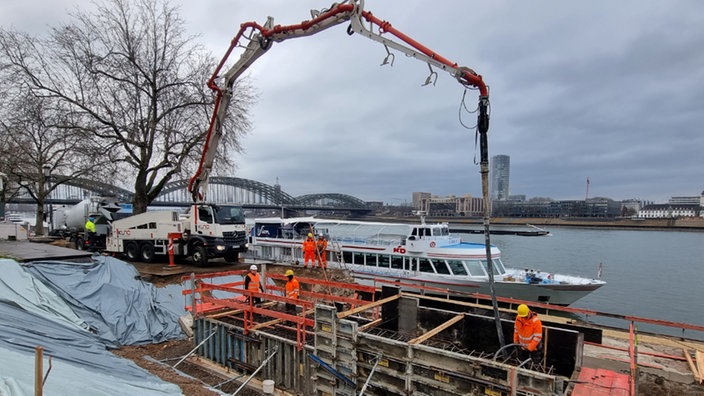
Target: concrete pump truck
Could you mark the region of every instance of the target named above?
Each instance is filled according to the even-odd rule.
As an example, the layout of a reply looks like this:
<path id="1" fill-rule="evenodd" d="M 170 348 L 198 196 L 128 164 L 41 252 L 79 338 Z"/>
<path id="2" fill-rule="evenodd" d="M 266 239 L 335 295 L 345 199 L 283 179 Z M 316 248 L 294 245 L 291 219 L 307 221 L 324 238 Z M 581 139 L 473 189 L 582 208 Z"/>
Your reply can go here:
<path id="1" fill-rule="evenodd" d="M 378 42 L 385 47 L 387 54 L 384 64 L 394 60 L 389 47 L 428 64 L 431 72 L 425 84 L 433 82 L 432 78 L 437 76 L 432 67 L 448 72 L 464 87 L 478 89 L 479 95 L 477 130 L 480 138 L 483 187 L 488 190 L 488 166 L 487 135 L 489 123 L 489 98 L 488 89 L 481 76 L 468 67 L 459 66 L 412 39 L 364 9 L 364 0 L 349 0 L 339 3 L 335 3 L 327 10 L 311 11 L 312 19 L 293 25 L 274 25 L 273 18 L 269 17 L 263 26 L 255 22 L 243 23 L 206 85 L 215 93 L 214 108 L 198 168 L 189 181 L 188 188 L 193 200 L 189 214 L 184 217 L 175 212 L 149 212 L 114 221 L 106 242 L 107 251 L 124 253 L 129 259 L 150 261 L 158 254 L 167 254 L 172 248 L 175 255 L 190 256 L 196 265 L 206 265 L 209 258 L 223 257 L 228 261 L 236 261 L 239 254 L 247 249 L 244 219 L 241 207 L 230 205 L 217 205 L 206 203 L 207 186 L 223 131 L 223 125 L 233 93 L 234 83 L 255 61 L 272 47 L 273 43 L 315 34 L 326 29 L 350 21 L 347 30 L 348 35 L 358 34 Z M 235 48 L 245 48 L 236 63 L 221 75 L 224 66 Z M 376 26 L 378 33 L 371 30 Z"/>

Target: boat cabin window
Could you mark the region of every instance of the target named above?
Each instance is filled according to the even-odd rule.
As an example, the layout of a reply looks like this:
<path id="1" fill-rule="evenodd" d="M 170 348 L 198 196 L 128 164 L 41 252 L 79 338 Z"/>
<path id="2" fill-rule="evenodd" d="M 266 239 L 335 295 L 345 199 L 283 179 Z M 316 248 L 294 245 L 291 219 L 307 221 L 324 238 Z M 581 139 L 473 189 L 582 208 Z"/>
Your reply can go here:
<path id="1" fill-rule="evenodd" d="M 499 275 L 503 273 L 503 266 L 497 263 L 498 260 L 494 259 L 492 259 L 492 264 L 493 274 L 495 275 Z M 482 265 L 487 271 L 487 275 L 488 273 L 487 260 L 481 260 Z"/>
<path id="2" fill-rule="evenodd" d="M 501 274 L 505 274 L 506 272 L 506 270 L 502 262 L 499 258 L 497 258 L 492 260 L 494 264 L 494 268 L 496 268 L 500 275 Z"/>
<path id="3" fill-rule="evenodd" d="M 390 267 L 390 256 L 388 255 L 379 255 L 378 258 L 378 265 L 379 267 L 388 268 Z"/>
<path id="4" fill-rule="evenodd" d="M 400 256 L 394 255 L 392 256 L 391 257 L 391 268 L 396 269 L 403 269 L 403 256 Z"/>
<path id="5" fill-rule="evenodd" d="M 439 274 L 443 274 L 447 275 L 451 274 L 444 260 L 435 259 L 431 259 L 431 261 L 435 269 L 435 271 Z"/>
<path id="6" fill-rule="evenodd" d="M 351 263 L 359 265 L 364 265 L 364 254 L 362 253 L 357 252 L 353 252 L 353 255 Z"/>
<path id="7" fill-rule="evenodd" d="M 412 236 L 417 236 L 421 237 L 426 236 L 431 236 L 431 229 L 426 227 L 424 228 L 413 228 L 412 232 L 411 233 Z"/>
<path id="8" fill-rule="evenodd" d="M 368 266 L 377 266 L 377 254 L 369 253 L 365 254 L 366 258 L 365 265 Z"/>
<path id="9" fill-rule="evenodd" d="M 462 261 L 456 260 L 449 260 L 447 261 L 451 270 L 454 275 L 467 275 L 467 272 Z"/>
<path id="10" fill-rule="evenodd" d="M 343 251 L 342 256 L 344 263 L 351 264 L 353 264 L 353 252 Z"/>
<path id="11" fill-rule="evenodd" d="M 483 264 L 478 260 L 467 260 L 465 262 L 469 271 L 470 276 L 485 276 L 488 274 L 485 272 L 485 268 L 481 265 Z"/>
<path id="12" fill-rule="evenodd" d="M 420 258 L 419 261 L 419 270 L 420 272 L 433 273 L 435 272 L 429 259 L 424 258 Z"/>

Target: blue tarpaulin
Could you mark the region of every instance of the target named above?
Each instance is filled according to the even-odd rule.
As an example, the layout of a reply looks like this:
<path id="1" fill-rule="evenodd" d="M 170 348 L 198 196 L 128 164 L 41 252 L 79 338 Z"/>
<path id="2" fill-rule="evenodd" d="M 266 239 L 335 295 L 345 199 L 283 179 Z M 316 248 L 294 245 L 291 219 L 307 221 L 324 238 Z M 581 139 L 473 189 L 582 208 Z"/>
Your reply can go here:
<path id="1" fill-rule="evenodd" d="M 156 287 L 138 279 L 138 273 L 131 265 L 110 257 L 97 256 L 93 263 L 39 262 L 21 265 L 13 260 L 0 259 L 0 357 L 0 395 L 30 395 L 34 393 L 34 348 L 42 345 L 45 357 L 44 368 L 48 368 L 48 356 L 52 356 L 52 369 L 45 383 L 45 394 L 164 395 L 182 394 L 178 386 L 165 382 L 128 360 L 112 354 L 108 349 L 124 345 L 137 345 L 161 342 L 185 337 L 177 323 L 180 312 L 173 311 L 172 306 Z"/>

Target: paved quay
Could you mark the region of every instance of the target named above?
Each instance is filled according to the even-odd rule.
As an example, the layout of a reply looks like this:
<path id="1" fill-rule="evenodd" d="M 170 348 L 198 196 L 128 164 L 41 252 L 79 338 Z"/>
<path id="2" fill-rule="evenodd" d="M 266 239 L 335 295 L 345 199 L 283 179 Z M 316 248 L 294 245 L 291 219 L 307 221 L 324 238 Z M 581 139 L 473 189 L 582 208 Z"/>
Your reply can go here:
<path id="1" fill-rule="evenodd" d="M 54 245 L 46 242 L 16 241 L 0 240 L 0 257 L 13 259 L 19 262 L 43 261 L 47 260 L 78 261 L 82 262 L 89 261 L 93 253 Z"/>

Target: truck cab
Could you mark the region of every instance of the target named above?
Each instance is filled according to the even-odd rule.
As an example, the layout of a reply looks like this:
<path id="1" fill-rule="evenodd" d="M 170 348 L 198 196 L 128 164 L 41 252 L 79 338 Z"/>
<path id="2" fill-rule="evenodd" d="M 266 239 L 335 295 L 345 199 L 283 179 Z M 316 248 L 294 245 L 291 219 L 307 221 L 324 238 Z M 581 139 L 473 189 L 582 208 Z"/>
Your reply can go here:
<path id="1" fill-rule="evenodd" d="M 188 215 L 188 224 L 185 228 L 185 233 L 191 241 L 204 247 L 207 257 L 223 257 L 228 262 L 237 262 L 240 253 L 247 251 L 247 238 L 244 212 L 242 206 L 222 204 L 193 204 Z M 198 265 L 202 257 L 193 257 L 194 262 Z M 195 256 L 200 256 L 202 253 Z"/>

